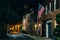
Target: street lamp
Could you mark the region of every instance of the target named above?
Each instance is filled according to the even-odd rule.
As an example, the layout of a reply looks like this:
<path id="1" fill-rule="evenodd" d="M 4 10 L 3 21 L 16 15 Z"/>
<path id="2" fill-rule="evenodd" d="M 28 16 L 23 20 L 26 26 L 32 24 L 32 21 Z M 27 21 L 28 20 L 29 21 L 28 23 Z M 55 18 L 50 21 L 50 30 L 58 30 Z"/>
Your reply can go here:
<path id="1" fill-rule="evenodd" d="M 37 24 L 35 24 L 35 32 L 37 28 Z"/>

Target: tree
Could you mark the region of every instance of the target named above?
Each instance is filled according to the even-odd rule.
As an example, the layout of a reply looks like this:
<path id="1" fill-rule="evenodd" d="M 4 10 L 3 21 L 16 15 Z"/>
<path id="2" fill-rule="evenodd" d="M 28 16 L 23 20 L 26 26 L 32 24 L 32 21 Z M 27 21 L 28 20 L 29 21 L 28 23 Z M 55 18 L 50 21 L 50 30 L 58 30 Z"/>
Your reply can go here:
<path id="1" fill-rule="evenodd" d="M 57 13 L 56 18 L 57 25 L 58 24 L 60 24 L 60 13 Z"/>
<path id="2" fill-rule="evenodd" d="M 19 19 L 17 12 L 15 12 L 11 9 L 11 5 L 9 5 L 9 1 L 7 0 L 5 1 L 0 1 L 0 35 L 1 37 L 0 38 L 5 38 L 7 35 L 7 24 L 16 24 L 18 21 L 18 17 Z"/>
<path id="3" fill-rule="evenodd" d="M 56 21 L 58 25 L 57 25 L 55 30 L 53 31 L 57 32 L 57 36 L 60 36 L 60 13 L 57 13 L 56 17 Z"/>

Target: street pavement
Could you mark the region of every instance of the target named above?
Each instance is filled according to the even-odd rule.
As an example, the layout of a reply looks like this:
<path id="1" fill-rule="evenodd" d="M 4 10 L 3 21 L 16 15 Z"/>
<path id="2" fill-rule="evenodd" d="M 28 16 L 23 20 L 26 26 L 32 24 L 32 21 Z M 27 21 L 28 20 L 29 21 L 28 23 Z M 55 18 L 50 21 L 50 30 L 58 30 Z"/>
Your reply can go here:
<path id="1" fill-rule="evenodd" d="M 17 35 L 10 34 L 8 38 L 4 39 L 0 39 L 3 40 L 53 40 L 48 38 L 38 36 L 34 36 L 33 34 L 33 36 L 28 34 L 17 34 L 19 35 L 15 34 Z"/>

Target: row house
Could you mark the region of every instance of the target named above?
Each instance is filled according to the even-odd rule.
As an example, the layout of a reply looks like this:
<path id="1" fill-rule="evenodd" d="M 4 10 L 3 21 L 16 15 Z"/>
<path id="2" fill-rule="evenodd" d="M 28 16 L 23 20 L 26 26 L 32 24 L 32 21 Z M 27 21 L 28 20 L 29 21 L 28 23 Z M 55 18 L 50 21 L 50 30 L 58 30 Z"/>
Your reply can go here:
<path id="1" fill-rule="evenodd" d="M 54 27 L 55 29 L 57 24 L 56 21 L 56 14 L 60 12 L 60 8 L 59 10 L 60 6 L 60 0 L 53 0 L 51 1 L 45 5 L 45 9 L 46 7 L 44 14 L 42 16 L 42 36 L 45 36 L 47 38 L 51 38 L 53 35 Z"/>

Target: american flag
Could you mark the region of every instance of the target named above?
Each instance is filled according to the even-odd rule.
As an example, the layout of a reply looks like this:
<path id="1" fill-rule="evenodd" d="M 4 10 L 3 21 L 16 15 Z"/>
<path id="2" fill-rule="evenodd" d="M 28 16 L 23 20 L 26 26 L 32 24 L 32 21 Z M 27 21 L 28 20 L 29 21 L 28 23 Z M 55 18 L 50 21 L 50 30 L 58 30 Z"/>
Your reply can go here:
<path id="1" fill-rule="evenodd" d="M 44 13 L 45 8 L 40 4 L 38 4 L 38 16 L 39 20 L 41 18 L 43 11 Z"/>

